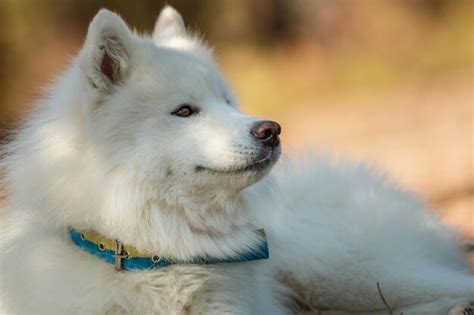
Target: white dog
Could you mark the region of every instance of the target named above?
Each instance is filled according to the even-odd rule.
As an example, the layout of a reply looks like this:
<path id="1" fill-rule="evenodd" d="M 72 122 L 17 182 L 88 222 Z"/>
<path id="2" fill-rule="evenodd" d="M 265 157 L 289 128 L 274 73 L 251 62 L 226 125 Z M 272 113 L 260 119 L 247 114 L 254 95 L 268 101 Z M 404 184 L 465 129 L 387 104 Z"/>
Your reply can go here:
<path id="1" fill-rule="evenodd" d="M 286 314 L 305 312 L 379 314 L 472 314 L 474 279 L 464 264 L 462 252 L 452 234 L 424 211 L 419 201 L 365 167 L 331 162 L 324 158 L 286 165 L 263 180 L 280 155 L 279 124 L 245 116 L 237 110 L 234 96 L 214 64 L 208 48 L 196 38 L 187 34 L 181 17 L 172 7 L 166 7 L 159 17 L 152 37 L 134 35 L 119 16 L 106 10 L 100 11 L 90 25 L 84 47 L 72 64 L 4 149 L 2 167 L 4 186 L 9 196 L 4 208 L 1 254 L 1 299 L 3 313 L 16 314 Z"/>

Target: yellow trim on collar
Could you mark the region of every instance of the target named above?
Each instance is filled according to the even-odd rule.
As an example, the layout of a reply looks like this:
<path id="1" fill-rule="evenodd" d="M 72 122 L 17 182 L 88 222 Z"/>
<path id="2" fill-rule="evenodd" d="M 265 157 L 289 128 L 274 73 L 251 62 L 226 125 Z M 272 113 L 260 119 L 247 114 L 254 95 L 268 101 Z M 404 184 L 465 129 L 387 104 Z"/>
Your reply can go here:
<path id="1" fill-rule="evenodd" d="M 115 251 L 116 247 L 116 241 L 112 239 L 105 237 L 98 233 L 94 231 L 76 230 L 81 234 L 81 238 L 82 238 L 96 244 L 100 244 L 100 243 L 104 244 L 104 249 Z M 123 252 L 128 253 L 128 258 L 143 257 L 150 257 L 154 255 L 153 253 L 145 252 L 140 251 L 131 245 L 122 244 L 123 248 Z"/>

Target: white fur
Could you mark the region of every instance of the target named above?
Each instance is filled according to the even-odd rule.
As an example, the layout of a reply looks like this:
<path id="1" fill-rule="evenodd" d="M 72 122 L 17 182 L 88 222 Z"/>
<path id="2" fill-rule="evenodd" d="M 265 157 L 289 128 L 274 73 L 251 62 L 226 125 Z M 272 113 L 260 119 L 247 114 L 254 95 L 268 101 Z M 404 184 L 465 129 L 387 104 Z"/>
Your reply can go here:
<path id="1" fill-rule="evenodd" d="M 474 279 L 463 264 L 461 251 L 452 234 L 424 211 L 424 204 L 365 167 L 344 162 L 332 162 L 326 157 L 282 163 L 264 180 L 267 171 L 236 171 L 254 161 L 259 147 L 248 131 L 258 119 L 239 114 L 233 94 L 214 65 L 209 51 L 198 39 L 187 34 L 180 15 L 168 6 L 158 18 L 153 38 L 143 37 L 131 32 L 119 16 L 105 10 L 100 11 L 91 23 L 84 47 L 65 74 L 60 77 L 4 150 L 2 168 L 9 197 L 5 206 L 1 242 L 1 291 L 2 311 L 13 314 L 280 314 L 329 308 L 334 314 L 346 311 L 385 314 L 387 310 L 377 290 L 377 282 L 390 307 L 406 314 L 444 314 L 454 305 L 474 296 Z M 67 226 L 91 229 L 141 249 L 171 258 L 184 259 L 205 255 L 224 257 L 253 246 L 257 241 L 252 230 L 263 227 L 267 230 L 271 258 L 267 261 L 207 266 L 179 266 L 149 271 L 115 271 L 113 267 L 76 248 L 66 236 Z M 183 102 L 200 107 L 199 115 L 186 118 L 170 115 Z M 102 64 L 106 54 L 109 59 L 109 76 Z M 213 169 L 200 171 L 197 166 Z"/>

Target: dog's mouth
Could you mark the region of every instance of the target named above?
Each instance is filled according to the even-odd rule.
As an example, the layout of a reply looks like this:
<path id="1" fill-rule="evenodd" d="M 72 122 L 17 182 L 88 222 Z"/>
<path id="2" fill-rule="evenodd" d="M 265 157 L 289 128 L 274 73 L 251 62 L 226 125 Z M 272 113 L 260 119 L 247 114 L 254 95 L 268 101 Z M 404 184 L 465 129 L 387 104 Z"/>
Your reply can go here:
<path id="1" fill-rule="evenodd" d="M 202 165 L 196 166 L 195 170 L 198 172 L 206 171 L 208 172 L 226 174 L 236 174 L 248 172 L 258 172 L 263 171 L 267 169 L 272 166 L 278 159 L 280 155 L 280 150 L 275 149 L 270 151 L 269 151 L 267 155 L 262 158 L 258 159 L 247 164 L 242 166 L 235 166 L 227 168 L 215 168 L 203 166 Z"/>

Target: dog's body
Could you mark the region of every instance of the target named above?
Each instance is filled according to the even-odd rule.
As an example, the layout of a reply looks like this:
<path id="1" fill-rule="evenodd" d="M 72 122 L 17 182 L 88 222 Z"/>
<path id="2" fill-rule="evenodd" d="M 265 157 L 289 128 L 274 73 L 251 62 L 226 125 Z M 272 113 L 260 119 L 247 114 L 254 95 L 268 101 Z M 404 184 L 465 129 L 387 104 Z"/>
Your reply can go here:
<path id="1" fill-rule="evenodd" d="M 262 181 L 280 154 L 277 124 L 260 122 L 237 111 L 232 93 L 215 68 L 208 50 L 198 40 L 186 34 L 180 15 L 169 6 L 161 14 L 152 38 L 144 38 L 131 33 L 119 17 L 107 11 L 101 11 L 91 24 L 84 48 L 66 73 L 53 88 L 51 94 L 28 120 L 5 150 L 3 165 L 9 197 L 5 210 L 8 217 L 2 233 L 1 298 L 3 310 L 15 314 L 276 314 L 322 310 L 386 314 L 389 309 L 406 314 L 442 314 L 474 297 L 474 279 L 464 265 L 461 250 L 450 232 L 423 211 L 423 205 L 413 197 L 390 184 L 367 168 L 344 163 L 334 164 L 323 158 L 300 167 L 289 164 Z M 121 271 L 76 247 L 68 237 L 67 231 L 70 226 L 91 230 L 161 256 L 186 261 L 197 256 L 224 258 L 256 245 L 255 229 L 265 227 L 270 251 L 270 260 L 210 265 L 179 265 L 153 270 Z"/>

